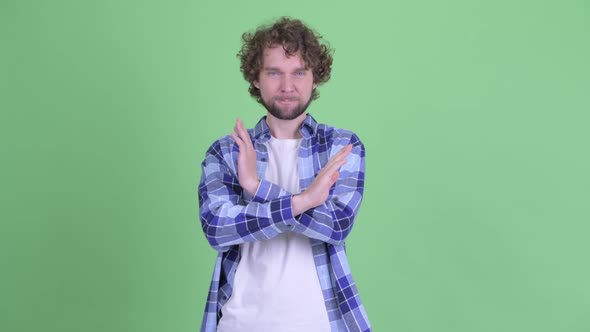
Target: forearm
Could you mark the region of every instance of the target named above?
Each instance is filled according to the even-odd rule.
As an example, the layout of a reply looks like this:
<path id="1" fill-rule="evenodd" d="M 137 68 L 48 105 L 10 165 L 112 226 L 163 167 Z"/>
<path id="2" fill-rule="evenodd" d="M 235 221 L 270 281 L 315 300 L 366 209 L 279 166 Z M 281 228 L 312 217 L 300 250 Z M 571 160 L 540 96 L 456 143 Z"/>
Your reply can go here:
<path id="1" fill-rule="evenodd" d="M 297 224 L 292 231 L 336 245 L 342 245 L 351 230 L 362 200 L 364 189 L 365 170 L 364 147 L 361 143 L 352 148 L 351 152 L 347 157 L 347 161 L 340 169 L 338 179 L 330 189 L 328 197 L 318 201 L 314 192 L 319 186 L 313 188 L 320 175 L 313 182 L 303 193 L 292 198 L 293 212 L 296 216 Z"/>
<path id="2" fill-rule="evenodd" d="M 212 171 L 208 172 L 208 168 L 204 166 L 203 175 L 199 187 L 199 205 L 201 224 L 206 237 L 211 246 L 218 251 L 226 251 L 230 246 L 250 241 L 270 239 L 283 232 L 287 231 L 295 222 L 292 212 L 291 203 L 291 194 L 275 184 L 265 180 L 260 180 L 254 194 L 250 194 L 237 184 L 236 178 L 227 172 L 219 172 L 216 167 L 211 167 Z"/>
<path id="3" fill-rule="evenodd" d="M 355 192 L 347 195 L 332 196 L 327 201 L 320 205 L 306 210 L 300 214 L 295 214 L 295 206 L 293 210 L 297 224 L 293 227 L 292 231 L 335 245 L 342 245 L 351 231 L 359 209 L 362 198 L 360 193 Z"/>
<path id="4" fill-rule="evenodd" d="M 230 246 L 252 241 L 269 239 L 290 229 L 295 223 L 291 208 L 291 197 L 288 195 L 265 203 L 251 202 L 245 205 L 235 204 L 229 201 L 218 201 L 215 203 L 210 200 L 201 205 L 201 210 L 200 215 L 203 231 L 208 241 L 213 248 L 219 251 L 226 251 Z"/>

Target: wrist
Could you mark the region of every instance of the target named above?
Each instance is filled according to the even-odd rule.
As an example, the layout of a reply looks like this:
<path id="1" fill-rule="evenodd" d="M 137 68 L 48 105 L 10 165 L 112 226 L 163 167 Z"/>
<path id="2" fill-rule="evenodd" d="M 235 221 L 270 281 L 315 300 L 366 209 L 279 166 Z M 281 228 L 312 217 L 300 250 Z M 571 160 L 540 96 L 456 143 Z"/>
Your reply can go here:
<path id="1" fill-rule="evenodd" d="M 292 196 L 292 207 L 293 215 L 297 216 L 310 209 L 312 206 L 309 201 L 309 199 L 308 195 L 304 192 Z"/>
<path id="2" fill-rule="evenodd" d="M 250 181 L 248 184 L 243 187 L 247 192 L 253 196 L 256 192 L 260 183 L 260 179 L 257 179 Z"/>

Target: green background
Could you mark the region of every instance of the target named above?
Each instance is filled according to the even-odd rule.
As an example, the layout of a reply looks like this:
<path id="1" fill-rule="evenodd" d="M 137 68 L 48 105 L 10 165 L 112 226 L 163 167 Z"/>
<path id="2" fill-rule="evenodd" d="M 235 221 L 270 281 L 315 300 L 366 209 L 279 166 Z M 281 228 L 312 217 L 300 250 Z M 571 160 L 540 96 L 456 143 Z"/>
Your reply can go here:
<path id="1" fill-rule="evenodd" d="M 335 50 L 332 80 L 320 88 L 321 96 L 308 110 L 318 121 L 354 130 L 367 148 L 366 196 L 348 244 L 349 261 L 375 331 L 590 331 L 590 212 L 589 101 L 590 75 L 590 4 L 586 1 L 371 1 L 353 2 L 295 1 L 57 1 L 3 2 L 0 6 L 0 132 L 1 138 L 0 331 L 198 331 L 215 257 L 202 234 L 198 218 L 197 187 L 204 150 L 216 139 L 230 132 L 237 116 L 251 127 L 265 113 L 249 96 L 236 59 L 241 33 L 283 15 L 299 17 L 322 34 Z"/>

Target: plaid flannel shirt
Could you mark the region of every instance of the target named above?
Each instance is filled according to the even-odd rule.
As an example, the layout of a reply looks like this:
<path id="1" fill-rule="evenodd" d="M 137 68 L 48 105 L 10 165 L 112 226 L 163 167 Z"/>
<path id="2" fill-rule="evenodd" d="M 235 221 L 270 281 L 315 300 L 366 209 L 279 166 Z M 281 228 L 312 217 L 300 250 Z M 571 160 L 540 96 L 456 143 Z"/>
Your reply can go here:
<path id="1" fill-rule="evenodd" d="M 246 242 L 269 239 L 288 231 L 300 233 L 310 238 L 316 267 L 332 331 L 371 331 L 371 327 L 350 270 L 345 251 L 345 240 L 351 230 L 362 199 L 365 174 L 365 153 L 364 146 L 358 137 L 352 132 L 318 123 L 308 114 L 299 131 L 303 137 L 298 154 L 298 170 L 302 192 L 311 184 L 317 174 L 333 155 L 349 143 L 354 146 L 340 170 L 340 177 L 332 188 L 325 203 L 296 216 L 292 214 L 291 199 L 293 194 L 264 179 L 268 157 L 266 143 L 270 138 L 270 132 L 264 116 L 253 129 L 248 129 L 257 155 L 257 171 L 260 183 L 255 195 L 250 195 L 239 186 L 237 171 L 238 147 L 230 136 L 225 136 L 213 143 L 206 153 L 199 187 L 200 218 L 203 231 L 210 245 L 218 252 L 201 328 L 201 332 L 215 332 L 221 313 L 221 309 L 231 296 L 234 278 L 240 258 L 239 244 Z"/>

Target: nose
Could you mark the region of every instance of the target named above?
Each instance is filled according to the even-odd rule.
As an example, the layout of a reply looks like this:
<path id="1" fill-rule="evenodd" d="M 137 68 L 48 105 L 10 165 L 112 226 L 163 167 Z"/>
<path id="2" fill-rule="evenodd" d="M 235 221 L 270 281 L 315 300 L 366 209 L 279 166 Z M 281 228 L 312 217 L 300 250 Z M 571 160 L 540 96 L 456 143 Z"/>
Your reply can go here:
<path id="1" fill-rule="evenodd" d="M 292 80 L 290 76 L 288 75 L 283 75 L 283 77 L 281 79 L 280 86 L 281 92 L 293 92 L 294 90 L 294 85 Z"/>

